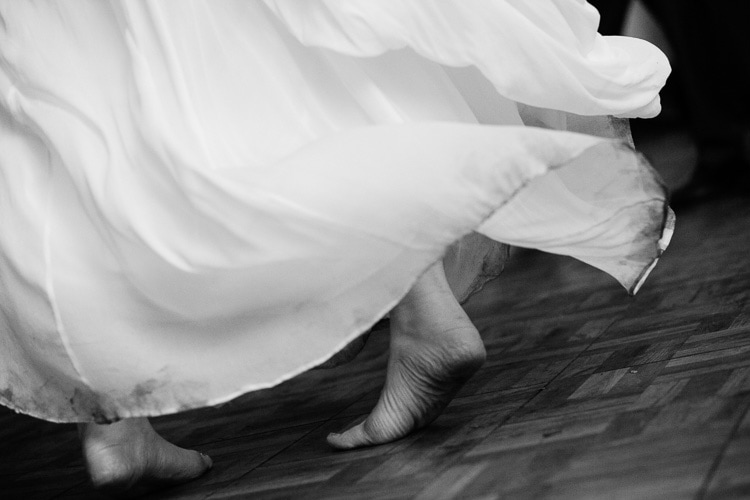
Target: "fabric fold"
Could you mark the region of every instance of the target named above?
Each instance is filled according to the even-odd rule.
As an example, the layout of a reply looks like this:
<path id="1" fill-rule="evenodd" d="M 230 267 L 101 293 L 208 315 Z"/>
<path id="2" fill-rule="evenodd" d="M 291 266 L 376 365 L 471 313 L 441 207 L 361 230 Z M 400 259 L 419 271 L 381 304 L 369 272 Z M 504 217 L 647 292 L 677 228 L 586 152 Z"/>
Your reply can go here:
<path id="1" fill-rule="evenodd" d="M 128 417 L 165 414 L 224 402 L 246 392 L 272 386 L 321 363 L 389 312 L 427 268 L 442 257 L 456 296 L 462 301 L 501 271 L 509 243 L 572 256 L 607 272 L 633 293 L 665 248 L 671 226 L 664 188 L 657 175 L 631 146 L 627 124 L 609 115 L 649 115 L 658 111 L 658 90 L 668 70 L 662 54 L 646 43 L 597 36 L 596 14 L 585 2 L 560 0 L 543 4 L 502 1 L 268 1 L 20 2 L 0 0 L 0 239 L 0 346 L 0 401 L 14 409 L 53 421 L 109 421 Z"/>

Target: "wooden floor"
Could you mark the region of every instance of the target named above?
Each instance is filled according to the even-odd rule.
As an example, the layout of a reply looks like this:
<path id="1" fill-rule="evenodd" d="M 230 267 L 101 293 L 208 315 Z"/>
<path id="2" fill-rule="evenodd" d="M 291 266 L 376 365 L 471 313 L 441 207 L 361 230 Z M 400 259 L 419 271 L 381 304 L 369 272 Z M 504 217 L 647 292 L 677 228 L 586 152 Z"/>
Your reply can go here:
<path id="1" fill-rule="evenodd" d="M 487 344 L 490 359 L 437 421 L 419 433 L 392 444 L 351 452 L 336 452 L 326 446 L 325 436 L 367 413 L 376 401 L 382 381 L 388 332 L 384 328 L 373 334 L 367 348 L 354 362 L 334 370 L 310 372 L 277 388 L 248 395 L 226 406 L 155 420 L 156 428 L 174 442 L 206 452 L 216 460 L 213 471 L 193 483 L 160 493 L 153 498 L 482 498 L 750 498 L 750 200 L 727 199 L 678 212 L 678 228 L 671 248 L 637 297 L 631 298 L 610 278 L 571 259 L 527 251 L 516 252 L 507 271 L 470 303 L 469 309 Z M 74 426 L 51 424 L 0 409 L 0 498 L 96 498 L 84 475 Z"/>

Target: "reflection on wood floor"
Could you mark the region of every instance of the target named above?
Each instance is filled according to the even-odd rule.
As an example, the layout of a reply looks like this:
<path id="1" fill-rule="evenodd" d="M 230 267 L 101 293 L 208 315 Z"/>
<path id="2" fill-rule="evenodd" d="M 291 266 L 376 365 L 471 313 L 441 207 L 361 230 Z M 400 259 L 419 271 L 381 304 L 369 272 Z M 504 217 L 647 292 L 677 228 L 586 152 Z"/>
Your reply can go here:
<path id="1" fill-rule="evenodd" d="M 383 379 L 388 330 L 376 331 L 356 361 L 334 370 L 310 372 L 279 387 L 246 396 L 224 406 L 155 420 L 155 427 L 172 442 L 206 452 L 215 459 L 215 469 L 197 481 L 159 494 L 156 498 L 541 498 L 750 498 L 750 201 L 736 199 L 712 202 L 679 213 L 674 243 L 637 297 L 631 299 L 612 279 L 571 259 L 527 251 L 517 251 L 504 275 L 467 306 L 488 345 L 489 360 L 436 422 L 419 433 L 392 444 L 351 452 L 336 452 L 326 446 L 325 436 L 365 414 L 374 405 Z M 0 410 L 0 489 L 3 498 L 96 498 L 85 480 L 74 426 L 42 422 Z"/>

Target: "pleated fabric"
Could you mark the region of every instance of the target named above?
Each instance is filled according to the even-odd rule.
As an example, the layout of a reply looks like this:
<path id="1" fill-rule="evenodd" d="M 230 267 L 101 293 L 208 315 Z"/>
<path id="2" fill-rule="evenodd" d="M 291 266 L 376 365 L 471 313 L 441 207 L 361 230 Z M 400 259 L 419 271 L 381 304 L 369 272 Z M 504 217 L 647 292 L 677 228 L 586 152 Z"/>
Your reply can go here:
<path id="1" fill-rule="evenodd" d="M 582 0 L 537 2 L 502 0 L 160 0 L 135 2 L 92 0 L 0 1 L 0 402 L 16 410 L 53 421 L 109 421 L 127 417 L 164 414 L 224 402 L 246 392 L 272 386 L 321 363 L 389 312 L 429 265 L 443 258 L 454 293 L 463 300 L 500 272 L 510 244 L 573 256 L 610 274 L 634 294 L 667 245 L 674 224 L 661 180 L 631 145 L 626 117 L 655 115 L 669 66 L 663 54 L 644 41 L 596 35 L 598 13 Z"/>

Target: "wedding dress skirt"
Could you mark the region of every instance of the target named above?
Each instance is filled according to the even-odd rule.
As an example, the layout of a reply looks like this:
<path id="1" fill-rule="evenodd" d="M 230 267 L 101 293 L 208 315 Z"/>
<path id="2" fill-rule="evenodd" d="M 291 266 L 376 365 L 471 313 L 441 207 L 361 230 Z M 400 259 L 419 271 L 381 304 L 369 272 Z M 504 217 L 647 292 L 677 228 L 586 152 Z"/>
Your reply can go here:
<path id="1" fill-rule="evenodd" d="M 667 244 L 672 225 L 662 182 L 630 145 L 627 121 L 615 117 L 651 117 L 659 112 L 658 93 L 670 69 L 658 49 L 640 40 L 596 35 L 598 13 L 582 0 L 519 1 L 487 0 L 169 0 L 129 2 L 96 0 L 0 1 L 0 402 L 16 410 L 53 421 L 99 421 L 172 412 L 224 402 L 245 392 L 272 386 L 321 363 L 389 312 L 428 267 L 443 256 L 454 291 L 462 300 L 501 270 L 507 243 L 573 256 L 608 273 L 634 294 Z"/>

